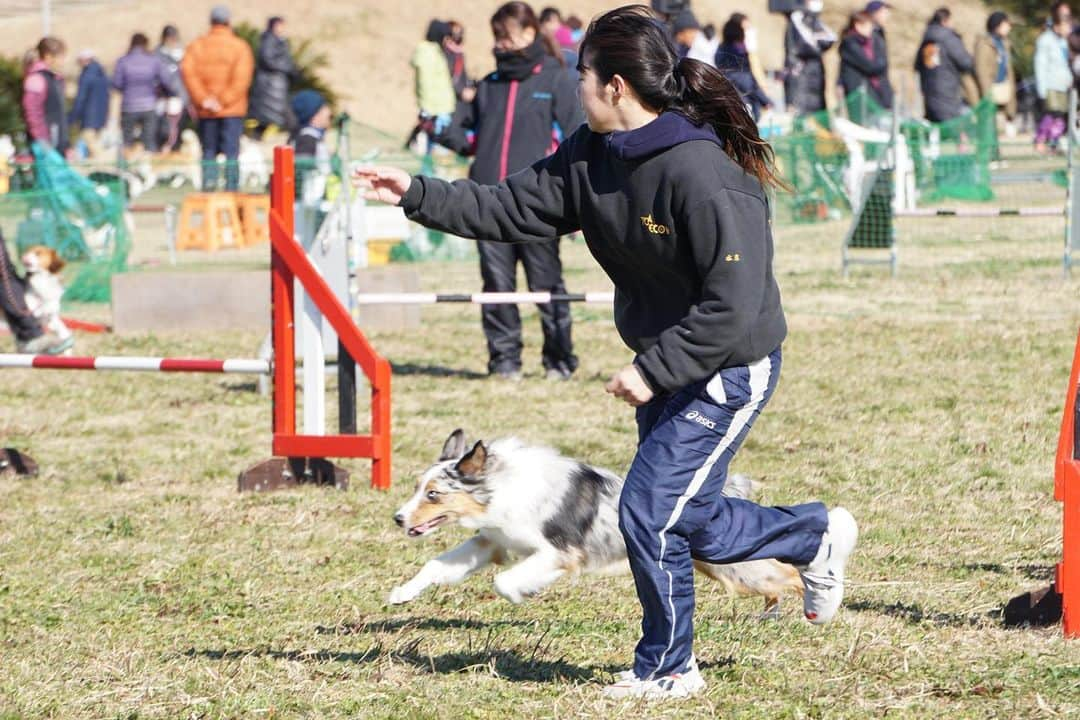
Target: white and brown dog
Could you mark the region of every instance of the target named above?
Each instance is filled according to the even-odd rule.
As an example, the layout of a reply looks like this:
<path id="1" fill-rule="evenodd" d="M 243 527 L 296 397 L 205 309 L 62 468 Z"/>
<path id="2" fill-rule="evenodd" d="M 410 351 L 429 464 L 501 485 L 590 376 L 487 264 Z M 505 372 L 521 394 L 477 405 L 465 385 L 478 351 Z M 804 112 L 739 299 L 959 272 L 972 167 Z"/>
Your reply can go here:
<path id="1" fill-rule="evenodd" d="M 28 308 L 44 329 L 61 339 L 66 339 L 73 334 L 61 318 L 61 300 L 64 290 L 59 273 L 67 263 L 52 249 L 38 244 L 27 249 L 20 258 L 26 273 L 26 287 L 25 299 Z"/>
<path id="2" fill-rule="evenodd" d="M 437 462 L 420 477 L 413 496 L 396 513 L 393 520 L 412 537 L 425 536 L 444 524 L 456 522 L 477 532 L 470 540 L 426 563 L 413 579 L 393 589 L 388 601 L 393 604 L 409 603 L 431 584 L 456 584 L 491 563 L 502 564 L 515 557 L 520 561 L 495 576 L 494 588 L 503 597 L 516 604 L 542 590 L 568 573 L 628 571 L 625 545 L 618 527 L 618 502 L 624 480 L 613 473 L 561 456 L 551 448 L 527 445 L 515 438 L 499 439 L 487 445 L 479 441 L 468 450 L 464 433 L 458 428 L 448 438 Z M 696 570 L 722 583 L 730 593 L 765 597 L 765 617 L 777 617 L 780 596 L 787 593 L 802 595 L 803 584 L 795 567 L 770 559 L 723 565 L 694 561 Z M 748 497 L 752 488 L 750 479 L 737 475 L 730 477 L 723 493 L 735 497 Z"/>

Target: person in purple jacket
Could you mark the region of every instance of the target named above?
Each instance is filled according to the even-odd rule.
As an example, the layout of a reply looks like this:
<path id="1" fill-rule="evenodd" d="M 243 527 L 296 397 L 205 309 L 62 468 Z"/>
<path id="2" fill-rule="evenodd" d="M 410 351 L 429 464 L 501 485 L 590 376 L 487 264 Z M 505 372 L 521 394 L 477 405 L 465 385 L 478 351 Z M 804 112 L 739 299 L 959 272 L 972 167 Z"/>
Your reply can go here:
<path id="1" fill-rule="evenodd" d="M 124 148 L 129 151 L 138 140 L 148 152 L 158 152 L 156 103 L 159 96 L 173 94 L 172 82 L 167 69 L 156 54 L 150 51 L 148 37 L 140 32 L 133 35 L 128 53 L 117 61 L 112 82 L 113 87 L 122 93 L 121 112 L 121 128 Z"/>

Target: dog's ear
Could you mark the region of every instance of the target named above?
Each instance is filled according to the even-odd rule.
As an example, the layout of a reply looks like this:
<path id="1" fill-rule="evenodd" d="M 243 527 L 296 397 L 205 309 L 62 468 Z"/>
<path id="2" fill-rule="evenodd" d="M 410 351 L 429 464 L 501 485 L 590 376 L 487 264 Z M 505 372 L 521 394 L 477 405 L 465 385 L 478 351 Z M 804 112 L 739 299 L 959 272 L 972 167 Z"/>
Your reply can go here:
<path id="1" fill-rule="evenodd" d="M 65 267 L 66 263 L 55 250 L 50 250 L 49 254 L 50 260 L 48 266 L 48 271 L 54 274 L 58 273 Z"/>
<path id="2" fill-rule="evenodd" d="M 480 473 L 483 469 L 487 459 L 487 450 L 482 441 L 478 441 L 473 447 L 456 465 L 456 469 L 462 476 L 465 481 L 474 480 Z"/>
<path id="3" fill-rule="evenodd" d="M 451 433 L 445 442 L 437 462 L 452 460 L 460 457 L 464 454 L 467 443 L 464 431 L 460 427 Z"/>

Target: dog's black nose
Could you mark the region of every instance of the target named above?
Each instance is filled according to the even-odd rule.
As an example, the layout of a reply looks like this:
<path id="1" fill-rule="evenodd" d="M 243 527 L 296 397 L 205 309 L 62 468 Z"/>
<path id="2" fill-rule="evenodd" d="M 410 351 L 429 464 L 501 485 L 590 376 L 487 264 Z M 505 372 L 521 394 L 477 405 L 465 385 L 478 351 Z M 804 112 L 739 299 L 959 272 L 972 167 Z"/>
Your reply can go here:
<path id="1" fill-rule="evenodd" d="M 399 526 L 404 526 L 405 519 L 403 514 L 398 513 L 394 515 L 394 519 L 395 523 Z"/>

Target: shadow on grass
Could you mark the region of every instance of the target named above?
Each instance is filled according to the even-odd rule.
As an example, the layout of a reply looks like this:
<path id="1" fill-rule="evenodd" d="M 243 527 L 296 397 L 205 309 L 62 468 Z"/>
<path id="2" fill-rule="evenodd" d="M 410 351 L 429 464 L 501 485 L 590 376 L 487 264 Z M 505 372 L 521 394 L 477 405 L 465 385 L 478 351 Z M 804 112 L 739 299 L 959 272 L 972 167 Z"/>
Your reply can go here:
<path id="1" fill-rule="evenodd" d="M 387 653 L 379 643 L 362 652 L 319 650 L 273 650 L 265 647 L 245 650 L 201 650 L 192 648 L 182 653 L 186 657 L 222 661 L 237 661 L 252 657 L 312 663 L 335 662 L 364 665 L 385 657 L 412 666 L 419 671 L 440 674 L 451 674 L 476 671 L 494 674 L 501 678 L 514 682 L 540 682 L 569 681 L 573 682 L 606 681 L 610 668 L 582 667 L 568 662 L 564 659 L 544 660 L 536 657 L 536 652 L 527 654 L 512 650 L 485 650 L 474 652 L 454 652 L 428 656 L 419 650 L 419 639 Z"/>
<path id="2" fill-rule="evenodd" d="M 889 603 L 865 600 L 856 600 L 844 603 L 845 608 L 860 612 L 873 612 L 898 618 L 913 624 L 930 624 L 940 627 L 972 627 L 999 620 L 1001 615 L 1000 609 L 996 609 L 983 614 L 962 614 L 930 611 L 916 604 L 900 603 Z"/>
<path id="3" fill-rule="evenodd" d="M 990 572 L 1009 575 L 1018 572 L 1036 581 L 1052 581 L 1056 575 L 1054 567 L 1046 565 L 1030 564 L 1010 566 L 997 563 L 965 563 L 954 567 L 969 571 Z"/>
<path id="4" fill-rule="evenodd" d="M 463 369 L 458 369 L 432 365 L 423 365 L 412 363 L 392 363 L 392 371 L 394 375 L 407 376 L 452 377 L 461 379 L 476 380 L 483 380 L 488 378 L 489 374 Z"/>
<path id="5" fill-rule="evenodd" d="M 252 393 L 257 392 L 258 388 L 257 382 L 225 382 L 220 385 L 227 392 L 235 392 Z"/>
<path id="6" fill-rule="evenodd" d="M 370 633 L 390 633 L 406 630 L 441 630 L 462 629 L 485 630 L 503 627 L 518 627 L 528 625 L 526 621 L 487 621 L 451 618 L 451 619 L 407 617 L 387 620 L 347 622 L 332 626 L 316 626 L 315 633 L 322 635 L 350 635 Z"/>

